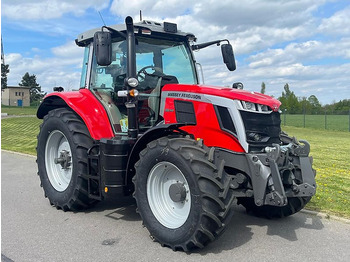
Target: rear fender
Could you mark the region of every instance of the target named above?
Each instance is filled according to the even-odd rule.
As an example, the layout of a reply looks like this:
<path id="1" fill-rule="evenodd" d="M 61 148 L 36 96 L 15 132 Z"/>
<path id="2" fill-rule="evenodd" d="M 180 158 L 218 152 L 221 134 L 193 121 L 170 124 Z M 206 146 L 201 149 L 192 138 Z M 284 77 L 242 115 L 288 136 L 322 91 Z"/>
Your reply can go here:
<path id="1" fill-rule="evenodd" d="M 110 121 L 104 107 L 92 93 L 87 89 L 80 89 L 79 92 L 55 92 L 47 95 L 44 100 L 39 107 L 37 113 L 37 117 L 42 120 L 46 114 L 50 111 L 57 108 L 65 107 L 69 107 L 76 113 L 80 116 L 86 125 L 92 138 L 96 140 L 100 140 L 102 138 L 110 138 L 114 136 Z"/>

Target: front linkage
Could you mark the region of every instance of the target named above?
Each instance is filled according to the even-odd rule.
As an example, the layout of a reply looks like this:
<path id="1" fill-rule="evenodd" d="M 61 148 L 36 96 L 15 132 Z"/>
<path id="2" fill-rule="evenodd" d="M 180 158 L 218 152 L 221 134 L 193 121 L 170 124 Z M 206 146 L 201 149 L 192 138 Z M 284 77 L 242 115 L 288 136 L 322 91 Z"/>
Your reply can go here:
<path id="1" fill-rule="evenodd" d="M 309 157 L 310 147 L 308 142 L 301 140 L 299 144 L 295 139 L 282 135 L 281 139 L 285 145 L 274 144 L 270 147 L 266 147 L 264 152 L 243 154 L 216 148 L 216 156 L 225 160 L 225 171 L 233 175 L 232 178 L 230 188 L 234 190 L 236 197 L 241 198 L 250 198 L 254 197 L 254 202 L 256 206 L 262 206 L 266 205 L 280 207 L 287 206 L 289 198 L 310 197 L 314 195 L 316 191 L 315 172 L 312 168 L 312 157 Z"/>

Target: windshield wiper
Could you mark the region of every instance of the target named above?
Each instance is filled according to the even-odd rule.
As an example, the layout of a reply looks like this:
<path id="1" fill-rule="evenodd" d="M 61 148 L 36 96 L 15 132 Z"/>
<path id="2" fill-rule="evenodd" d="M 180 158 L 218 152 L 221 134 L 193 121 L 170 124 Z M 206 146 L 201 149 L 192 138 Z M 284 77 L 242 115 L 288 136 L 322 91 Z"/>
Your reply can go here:
<path id="1" fill-rule="evenodd" d="M 102 26 L 101 30 L 103 31 L 103 28 L 105 28 L 110 31 L 118 34 L 125 39 L 126 39 L 126 34 L 123 33 L 110 27 L 106 26 Z"/>

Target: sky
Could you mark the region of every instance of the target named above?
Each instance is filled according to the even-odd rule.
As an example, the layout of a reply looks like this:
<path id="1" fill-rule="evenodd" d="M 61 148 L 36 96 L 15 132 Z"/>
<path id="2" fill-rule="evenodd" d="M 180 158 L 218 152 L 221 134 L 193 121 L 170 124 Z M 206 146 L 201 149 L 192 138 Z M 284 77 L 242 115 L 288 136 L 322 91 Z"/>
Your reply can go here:
<path id="1" fill-rule="evenodd" d="M 5 64 L 9 64 L 8 85 L 18 85 L 25 73 L 35 74 L 44 92 L 51 92 L 54 86 L 62 86 L 67 90 L 77 89 L 79 85 L 83 53 L 83 49 L 76 46 L 74 41 L 78 34 L 103 25 L 99 12 L 107 25 L 123 23 L 127 15 L 133 16 L 135 22 L 139 21 L 139 11 L 142 10 L 143 19 L 161 22 L 176 22 L 179 30 L 196 34 L 198 43 L 220 39 L 228 39 L 233 46 L 236 58 L 237 68 L 235 72 L 229 72 L 223 64 L 220 48 L 213 46 L 195 52 L 196 60 L 203 66 L 205 85 L 230 86 L 235 82 L 242 82 L 247 91 L 260 91 L 262 82 L 266 84 L 266 94 L 276 97 L 280 97 L 284 86 L 287 82 L 291 90 L 300 98 L 315 95 L 323 105 L 350 98 L 350 0 L 344 0 L 195 0 L 168 0 L 164 1 L 132 0 L 1 0 L 1 32 L 5 57 Z"/>

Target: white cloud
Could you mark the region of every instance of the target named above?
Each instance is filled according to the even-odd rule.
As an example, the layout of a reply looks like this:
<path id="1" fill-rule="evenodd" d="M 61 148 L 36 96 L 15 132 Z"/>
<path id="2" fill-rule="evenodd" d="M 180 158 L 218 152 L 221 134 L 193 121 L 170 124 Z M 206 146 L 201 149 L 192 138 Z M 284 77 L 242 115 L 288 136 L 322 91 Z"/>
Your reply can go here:
<path id="1" fill-rule="evenodd" d="M 180 30 L 195 33 L 199 43 L 219 39 L 229 39 L 234 47 L 238 65 L 236 72 L 228 72 L 222 61 L 220 48 L 212 46 L 195 53 L 196 59 L 202 64 L 207 84 L 230 86 L 235 81 L 243 82 L 248 90 L 259 91 L 262 80 L 266 83 L 267 93 L 277 97 L 281 94 L 284 84 L 288 83 L 298 96 L 308 96 L 315 93 L 322 103 L 350 97 L 349 77 L 350 73 L 350 28 L 350 7 L 345 7 L 324 20 L 318 11 L 323 8 L 322 5 L 334 0 L 307 0 L 303 1 L 269 0 L 251 0 L 241 1 L 223 0 L 219 1 L 209 0 L 170 0 L 166 1 L 134 0 L 113 0 L 110 6 L 110 12 L 118 18 L 130 15 L 137 21 L 141 9 L 144 19 L 175 22 Z M 100 10 L 109 6 L 110 0 L 45 1 L 29 0 L 5 0 L 2 4 L 2 15 L 11 20 L 19 20 L 16 25 L 30 31 L 66 35 L 72 40 L 81 28 L 89 29 L 89 18 L 84 17 L 84 13 L 89 8 Z M 28 58 L 23 54 L 8 54 L 5 61 L 11 65 L 9 79 L 17 84 L 26 71 L 36 74 L 40 84 L 48 88 L 57 85 L 77 87 L 80 78 L 78 69 L 82 59 L 82 50 L 67 42 L 62 46 L 51 48 L 53 58 L 36 57 Z M 58 18 L 67 13 L 71 14 L 68 22 Z M 76 16 L 81 16 L 82 20 L 77 20 Z M 31 47 L 34 52 L 35 47 Z"/>
<path id="2" fill-rule="evenodd" d="M 318 29 L 319 29 L 320 32 L 331 35 L 349 35 L 350 33 L 350 7 L 349 7 L 337 12 L 332 16 L 323 20 Z"/>
<path id="3" fill-rule="evenodd" d="M 82 57 L 82 48 L 78 47 L 75 43 L 74 41 L 69 41 L 64 45 L 56 47 L 53 47 L 51 50 L 53 54 L 59 57 L 62 57 L 62 59 L 70 58 L 75 57 Z"/>
<path id="4" fill-rule="evenodd" d="M 10 72 L 8 75 L 8 85 L 18 85 L 25 73 L 35 74 L 37 78 L 37 82 L 42 86 L 42 90 L 46 92 L 51 92 L 54 86 L 62 86 L 66 89 L 75 89 L 79 88 L 80 72 L 83 56 L 83 49 L 78 47 L 73 42 L 69 42 L 64 45 L 52 48 L 52 52 L 55 56 L 51 58 L 43 58 L 39 56 L 36 56 L 32 58 L 24 57 L 18 53 L 12 53 L 5 55 L 5 62 L 10 65 Z"/>
<path id="5" fill-rule="evenodd" d="M 136 21 L 139 16 L 139 11 L 141 10 L 144 17 L 172 18 L 182 15 L 189 9 L 194 5 L 195 1 L 191 0 L 169 0 L 165 1 L 139 0 L 135 1 L 121 0 L 113 0 L 111 7 L 111 12 L 121 17 L 132 16 Z"/>
<path id="6" fill-rule="evenodd" d="M 310 63 L 316 63 L 321 59 L 333 58 L 350 59 L 350 38 L 343 38 L 339 41 L 333 42 L 323 42 L 312 40 L 300 43 L 292 43 L 288 45 L 284 48 L 273 49 L 269 49 L 265 51 L 249 57 L 248 60 L 252 62 L 248 65 L 252 68 L 256 68 L 268 66 L 277 66 L 286 65 L 300 61 L 307 61 Z"/>
<path id="7" fill-rule="evenodd" d="M 108 7 L 109 0 L 76 0 L 72 1 L 68 0 L 43 0 L 45 1 L 29 0 L 24 1 L 22 0 L 3 0 L 1 5 L 2 9 L 2 15 L 9 18 L 13 20 L 38 20 L 58 18 L 67 13 L 72 13 L 77 16 L 82 15 L 87 8 L 93 8 L 97 10 L 100 10 Z"/>

